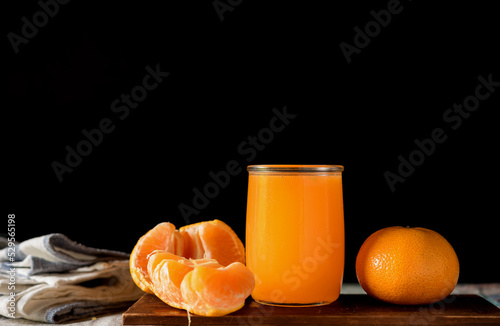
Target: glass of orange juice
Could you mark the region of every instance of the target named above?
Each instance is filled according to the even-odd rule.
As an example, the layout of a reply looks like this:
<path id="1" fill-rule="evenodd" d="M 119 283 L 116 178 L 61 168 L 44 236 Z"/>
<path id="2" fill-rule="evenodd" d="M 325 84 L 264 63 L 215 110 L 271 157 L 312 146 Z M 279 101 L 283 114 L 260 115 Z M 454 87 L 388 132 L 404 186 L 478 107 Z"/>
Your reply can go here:
<path id="1" fill-rule="evenodd" d="M 344 264 L 344 228 L 342 183 L 341 174 L 344 166 L 334 165 L 251 165 L 247 167 L 249 175 L 246 229 L 246 263 L 255 276 L 256 282 L 252 296 L 255 301 L 264 304 L 284 306 L 305 306 L 326 305 L 336 300 L 339 296 L 342 283 Z"/>

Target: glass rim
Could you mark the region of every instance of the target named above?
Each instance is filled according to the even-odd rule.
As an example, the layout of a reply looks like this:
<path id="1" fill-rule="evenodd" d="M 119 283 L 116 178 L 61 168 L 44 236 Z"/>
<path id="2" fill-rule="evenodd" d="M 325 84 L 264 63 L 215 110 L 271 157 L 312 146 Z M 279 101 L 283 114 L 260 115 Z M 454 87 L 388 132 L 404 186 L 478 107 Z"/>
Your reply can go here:
<path id="1" fill-rule="evenodd" d="M 332 165 L 310 164 L 312 165 L 304 164 L 265 164 L 261 165 L 251 165 L 247 166 L 247 171 L 250 172 L 288 172 L 286 173 L 295 172 L 299 173 L 304 172 L 315 173 L 342 172 L 345 168 L 341 165 Z"/>

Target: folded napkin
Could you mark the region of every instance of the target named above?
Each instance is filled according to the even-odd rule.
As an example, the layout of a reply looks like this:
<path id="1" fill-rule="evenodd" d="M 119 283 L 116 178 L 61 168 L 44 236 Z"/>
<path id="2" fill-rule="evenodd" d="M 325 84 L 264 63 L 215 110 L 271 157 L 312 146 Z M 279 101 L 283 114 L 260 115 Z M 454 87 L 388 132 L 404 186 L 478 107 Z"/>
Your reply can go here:
<path id="1" fill-rule="evenodd" d="M 15 244 L 15 256 L 6 248 L 0 249 L 0 315 L 7 317 L 12 317 L 13 306 L 11 301 L 15 301 L 15 318 L 23 318 L 50 323 L 56 323 L 93 316 L 97 314 L 111 312 L 128 307 L 142 295 L 142 291 L 135 285 L 129 273 L 128 254 L 116 251 L 86 247 L 73 241 L 61 234 L 50 234 Z M 6 240 L 0 238 L 0 248 L 6 246 Z M 15 261 L 9 261 L 13 256 Z M 11 279 L 15 276 L 15 282 Z"/>

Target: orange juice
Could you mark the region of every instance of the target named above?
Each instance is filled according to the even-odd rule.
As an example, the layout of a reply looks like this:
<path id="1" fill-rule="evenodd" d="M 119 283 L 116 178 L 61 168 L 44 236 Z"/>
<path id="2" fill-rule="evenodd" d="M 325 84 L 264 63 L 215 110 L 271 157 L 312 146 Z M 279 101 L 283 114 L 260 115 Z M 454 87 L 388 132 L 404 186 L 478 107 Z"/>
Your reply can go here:
<path id="1" fill-rule="evenodd" d="M 257 302 L 274 305 L 301 306 L 329 304 L 338 298 L 342 282 L 344 265 L 344 224 L 341 173 L 344 167 L 332 165 L 254 165 L 248 167 L 249 176 L 246 230 L 246 260 L 248 268 L 255 274 L 256 284 L 252 296 Z"/>

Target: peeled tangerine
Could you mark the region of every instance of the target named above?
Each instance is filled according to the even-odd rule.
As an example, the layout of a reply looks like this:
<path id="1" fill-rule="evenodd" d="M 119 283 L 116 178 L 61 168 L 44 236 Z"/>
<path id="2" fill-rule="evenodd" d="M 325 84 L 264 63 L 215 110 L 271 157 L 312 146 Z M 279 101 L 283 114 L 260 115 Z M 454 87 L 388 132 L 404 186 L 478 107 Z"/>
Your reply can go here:
<path id="1" fill-rule="evenodd" d="M 253 290 L 255 281 L 252 272 L 244 265 L 245 261 L 244 247 L 241 241 L 231 228 L 222 221 L 215 220 L 189 225 L 176 230 L 174 225 L 170 223 L 161 223 L 140 238 L 133 250 L 130 259 L 130 269 L 132 277 L 137 285 L 146 292 L 153 293 L 168 305 L 200 315 L 209 316 L 220 316 L 236 311 L 243 306 L 245 300 Z"/>

